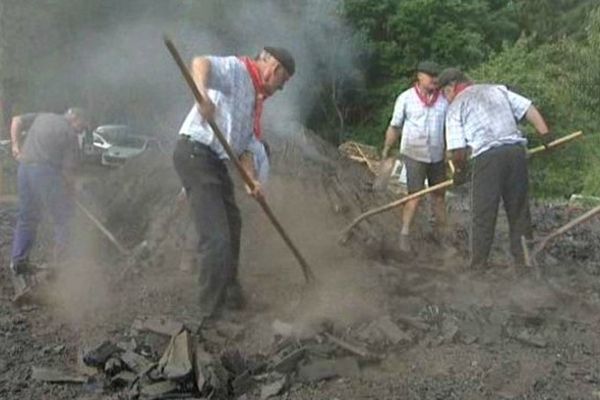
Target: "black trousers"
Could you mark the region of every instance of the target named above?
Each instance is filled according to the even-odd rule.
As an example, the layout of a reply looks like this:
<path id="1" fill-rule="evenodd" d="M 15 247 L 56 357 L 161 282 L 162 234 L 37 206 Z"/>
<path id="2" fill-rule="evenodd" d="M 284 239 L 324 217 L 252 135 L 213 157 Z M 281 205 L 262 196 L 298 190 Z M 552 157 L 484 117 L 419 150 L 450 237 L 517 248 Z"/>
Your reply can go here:
<path id="1" fill-rule="evenodd" d="M 528 196 L 528 170 L 526 154 L 526 149 L 521 145 L 503 145 L 489 150 L 474 158 L 472 181 L 471 261 L 471 266 L 475 268 L 486 266 L 493 241 L 500 199 L 502 199 L 508 220 L 510 232 L 510 249 L 516 264 L 524 264 L 524 256 L 521 244 L 521 235 L 531 239 L 532 232 Z"/>
<path id="2" fill-rule="evenodd" d="M 223 302 L 226 291 L 232 286 L 239 285 L 237 279 L 240 251 L 241 221 L 240 212 L 235 200 L 233 183 L 224 160 L 219 159 L 209 147 L 182 136 L 178 141 L 173 156 L 175 168 L 183 185 L 187 189 L 193 217 L 199 240 L 197 248 L 200 270 L 199 279 L 200 289 L 199 296 L 203 314 L 212 315 Z"/>

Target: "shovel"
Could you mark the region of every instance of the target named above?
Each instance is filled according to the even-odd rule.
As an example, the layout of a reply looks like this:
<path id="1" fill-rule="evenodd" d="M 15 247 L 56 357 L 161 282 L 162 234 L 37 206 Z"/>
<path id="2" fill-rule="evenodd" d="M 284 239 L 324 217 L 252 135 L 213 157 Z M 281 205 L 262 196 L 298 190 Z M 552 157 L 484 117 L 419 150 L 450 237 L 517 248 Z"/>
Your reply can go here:
<path id="1" fill-rule="evenodd" d="M 315 283 L 315 277 L 312 270 L 279 221 L 275 216 L 264 197 L 259 196 L 255 198 L 274 227 L 291 251 L 301 267 L 306 283 Z M 210 126 L 216 138 L 218 139 L 229 158 L 233 163 L 244 181 L 250 190 L 254 190 L 255 186 L 254 182 L 243 167 L 219 128 L 213 120 L 206 121 Z M 164 41 L 165 44 L 192 92 L 197 103 L 201 104 L 205 101 L 198 89 L 188 69 L 175 46 L 169 38 L 165 36 Z"/>
<path id="2" fill-rule="evenodd" d="M 591 219 L 600 213 L 600 206 L 597 206 L 562 226 L 541 239 L 537 241 L 537 243 L 528 242 L 526 238 L 522 237 L 522 243 L 526 264 L 529 267 L 533 267 L 538 268 L 537 257 L 549 243 L 553 239 L 565 233 L 575 227 Z M 533 248 L 529 247 L 533 244 Z"/>
<path id="3" fill-rule="evenodd" d="M 418 198 L 435 191 L 442 190 L 451 187 L 454 183 L 452 178 L 443 182 L 407 196 L 382 206 L 369 210 L 355 218 L 341 233 L 339 242 L 344 243 L 348 241 L 355 226 L 359 224 L 362 221 L 373 216 L 390 210 L 403 205 L 410 200 Z M 548 147 L 542 145 L 528 150 L 527 154 L 528 157 L 545 151 L 549 148 L 554 148 L 569 142 L 574 139 L 582 137 L 584 132 L 578 131 L 553 141 L 547 145 Z"/>

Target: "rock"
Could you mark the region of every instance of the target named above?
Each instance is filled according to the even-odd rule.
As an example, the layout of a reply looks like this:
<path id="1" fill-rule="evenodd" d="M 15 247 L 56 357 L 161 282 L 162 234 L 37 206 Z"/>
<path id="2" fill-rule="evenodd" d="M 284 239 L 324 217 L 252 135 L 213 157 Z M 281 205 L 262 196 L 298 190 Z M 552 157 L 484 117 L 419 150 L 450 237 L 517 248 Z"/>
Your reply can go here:
<path id="1" fill-rule="evenodd" d="M 172 381 L 164 381 L 142 386 L 140 392 L 141 396 L 147 396 L 153 398 L 158 398 L 161 396 L 175 391 L 178 387 L 176 383 Z"/>
<path id="2" fill-rule="evenodd" d="M 254 385 L 254 380 L 252 376 L 249 371 L 246 371 L 236 376 L 236 378 L 232 381 L 231 385 L 235 396 L 240 396 L 246 393 L 251 390 Z"/>
<path id="3" fill-rule="evenodd" d="M 178 379 L 183 378 L 192 373 L 192 350 L 189 332 L 187 330 L 183 330 L 182 332 L 172 338 L 170 343 L 159 362 L 159 369 L 165 378 L 170 379 Z"/>
<path id="4" fill-rule="evenodd" d="M 104 366 L 104 371 L 107 375 L 112 376 L 122 371 L 124 366 L 123 363 L 119 358 L 111 357 L 106 362 Z"/>
<path id="5" fill-rule="evenodd" d="M 272 328 L 275 335 L 285 338 L 291 337 L 293 333 L 293 325 L 288 323 L 283 322 L 279 320 L 275 320 L 272 324 Z"/>
<path id="6" fill-rule="evenodd" d="M 459 332 L 458 326 L 456 322 L 446 317 L 442 323 L 441 331 L 442 339 L 442 343 L 453 343 L 457 337 Z"/>
<path id="7" fill-rule="evenodd" d="M 122 371 L 116 375 L 110 380 L 113 384 L 121 386 L 125 386 L 130 384 L 136 380 L 137 376 L 133 373 L 129 371 Z"/>
<path id="8" fill-rule="evenodd" d="M 183 323 L 164 317 L 153 316 L 155 317 L 139 318 L 139 317 L 133 322 L 132 329 L 139 331 L 147 331 L 160 334 L 165 335 L 170 337 L 178 334 L 182 331 L 184 327 Z"/>
<path id="9" fill-rule="evenodd" d="M 126 364 L 129 369 L 138 374 L 142 373 L 144 371 L 148 370 L 148 368 L 152 366 L 152 363 L 144 357 L 136 353 L 129 351 L 127 351 L 120 356 L 121 360 Z"/>
<path id="10" fill-rule="evenodd" d="M 411 336 L 402 330 L 393 322 L 389 316 L 380 318 L 376 322 L 376 326 L 380 331 L 391 343 L 395 345 L 402 342 L 407 343 L 411 342 L 412 339 Z"/>
<path id="11" fill-rule="evenodd" d="M 214 396 L 217 398 L 228 395 L 228 388 L 229 374 L 227 371 L 212 355 L 205 351 L 201 345 L 197 345 L 194 355 L 194 363 L 196 367 L 196 371 L 195 382 L 198 390 L 202 393 L 207 393 L 214 392 Z"/>
<path id="12" fill-rule="evenodd" d="M 265 400 L 278 395 L 281 394 L 285 387 L 288 380 L 284 377 L 274 382 L 267 384 L 263 385 L 261 389 L 261 400 Z"/>
<path id="13" fill-rule="evenodd" d="M 282 351 L 277 355 L 272 363 L 271 369 L 278 372 L 283 374 L 287 374 L 293 372 L 296 368 L 299 362 L 304 358 L 306 350 L 303 346 L 302 348 L 295 349 L 291 351 Z"/>
<path id="14" fill-rule="evenodd" d="M 547 347 L 547 341 L 540 335 L 530 334 L 526 331 L 522 331 L 517 335 L 513 338 L 524 344 L 540 348 L 544 348 Z"/>
<path id="15" fill-rule="evenodd" d="M 116 345 L 111 342 L 107 340 L 103 342 L 99 345 L 89 351 L 84 355 L 83 360 L 85 364 L 89 366 L 101 368 L 110 357 L 116 353 L 122 351 Z"/>
<path id="16" fill-rule="evenodd" d="M 337 377 L 355 377 L 361 374 L 358 363 L 355 358 L 350 357 L 331 360 L 322 360 L 314 361 L 300 367 L 298 374 L 299 380 L 305 382 L 316 382 L 325 379 Z"/>
<path id="17" fill-rule="evenodd" d="M 52 383 L 78 383 L 82 384 L 88 382 L 88 377 L 78 374 L 67 371 L 60 370 L 56 369 L 46 368 L 32 367 L 32 374 L 31 376 L 33 380 Z"/>

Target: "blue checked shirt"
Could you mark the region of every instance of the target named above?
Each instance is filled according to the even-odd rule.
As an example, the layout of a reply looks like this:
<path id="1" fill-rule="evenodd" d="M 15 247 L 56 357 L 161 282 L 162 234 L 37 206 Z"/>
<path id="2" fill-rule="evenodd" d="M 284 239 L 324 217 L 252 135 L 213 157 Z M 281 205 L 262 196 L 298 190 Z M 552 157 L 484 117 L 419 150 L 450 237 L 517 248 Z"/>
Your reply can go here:
<path id="1" fill-rule="evenodd" d="M 517 124 L 525 115 L 532 103 L 529 99 L 508 90 L 505 86 L 485 84 L 477 84 L 467 88 L 456 96 L 448 108 L 446 119 L 446 140 L 448 151 L 467 147 L 471 147 L 471 157 L 473 158 L 492 148 L 507 144 L 521 144 L 525 146 L 527 142 L 518 128 Z"/>
<path id="2" fill-rule="evenodd" d="M 211 64 L 211 68 L 208 95 L 216 106 L 215 121 L 236 155 L 240 156 L 248 147 L 254 136 L 253 129 L 255 98 L 255 89 L 245 66 L 237 57 L 231 56 L 227 57 L 207 57 Z M 184 121 L 179 133 L 190 136 L 192 140 L 208 145 L 221 159 L 228 159 L 227 155 L 208 124 L 201 115 L 194 104 Z"/>
<path id="3" fill-rule="evenodd" d="M 415 160 L 428 163 L 443 161 L 445 148 L 444 137 L 444 123 L 448 103 L 441 93 L 434 105 L 430 107 L 426 107 L 419 98 L 413 86 L 399 95 L 396 101 L 390 126 L 397 128 L 402 128 L 402 136 L 400 148 L 400 153 Z"/>

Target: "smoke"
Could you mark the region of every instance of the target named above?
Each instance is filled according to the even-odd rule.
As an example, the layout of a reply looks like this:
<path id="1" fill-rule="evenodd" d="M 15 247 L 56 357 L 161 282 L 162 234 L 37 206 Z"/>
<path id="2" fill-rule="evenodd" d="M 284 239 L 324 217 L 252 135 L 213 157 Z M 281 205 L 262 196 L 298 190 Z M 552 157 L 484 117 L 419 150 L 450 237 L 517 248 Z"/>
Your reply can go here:
<path id="1" fill-rule="evenodd" d="M 89 107 L 93 113 L 97 124 L 116 123 L 129 123 L 150 134 L 174 135 L 190 106 L 192 98 L 162 42 L 164 32 L 173 39 L 185 59 L 189 60 L 195 55 L 209 54 L 224 55 L 254 55 L 265 45 L 287 47 L 296 58 L 297 73 L 282 92 L 266 103 L 265 125 L 278 132 L 296 131 L 298 124 L 304 124 L 311 113 L 319 104 L 322 88 L 350 81 L 361 83 L 358 61 L 360 42 L 357 35 L 345 24 L 340 14 L 340 0 L 305 0 L 285 1 L 269 0 L 189 1 L 130 0 L 126 2 L 114 0 L 88 0 L 84 6 L 72 0 L 63 0 L 56 10 L 45 4 L 50 16 L 43 26 L 53 25 L 61 33 L 42 38 L 28 57 L 22 56 L 22 62 L 31 65 L 27 93 L 22 100 L 21 111 L 33 111 L 33 107 L 58 112 L 75 103 Z M 25 6 L 31 1 L 26 0 L 21 7 L 35 7 L 38 3 Z M 39 51 L 54 47 L 56 51 Z M 65 28 L 67 23 L 74 27 Z"/>

